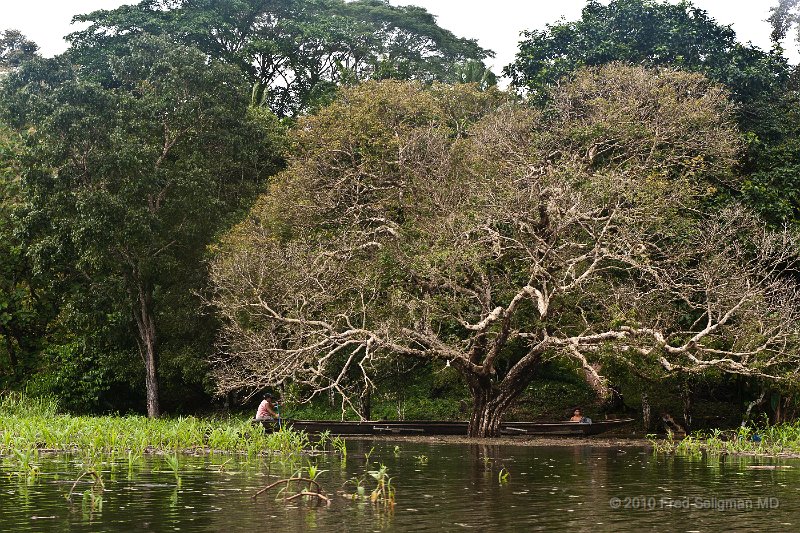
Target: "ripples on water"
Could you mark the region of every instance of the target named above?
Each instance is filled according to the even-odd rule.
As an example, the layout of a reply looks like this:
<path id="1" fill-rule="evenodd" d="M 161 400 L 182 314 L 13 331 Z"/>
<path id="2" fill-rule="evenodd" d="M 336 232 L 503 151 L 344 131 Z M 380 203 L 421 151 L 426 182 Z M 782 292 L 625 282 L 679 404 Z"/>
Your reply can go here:
<path id="1" fill-rule="evenodd" d="M 127 460 L 103 463 L 102 502 L 92 496 L 92 483 L 84 477 L 76 486 L 70 503 L 65 497 L 83 469 L 79 459 L 63 456 L 39 457 L 40 474 L 32 482 L 14 475 L 13 460 L 5 460 L 0 468 L 0 531 L 189 531 L 232 532 L 266 530 L 286 532 L 318 531 L 564 531 L 576 532 L 631 531 L 795 531 L 800 527 L 800 460 L 717 459 L 658 457 L 641 448 L 535 447 L 401 443 L 397 454 L 393 442 L 348 441 L 349 454 L 345 464 L 332 454 L 307 459 L 326 471 L 318 478 L 327 492 L 336 494 L 330 507 L 302 503 L 290 504 L 275 500 L 275 493 L 252 500 L 251 495 L 271 482 L 289 475 L 297 467 L 259 458 L 248 461 L 221 455 L 202 457 L 180 456 L 180 485 L 163 457 L 144 457 L 129 470 Z M 347 480 L 364 475 L 378 463 L 387 464 L 397 492 L 394 510 L 349 500 L 337 493 L 354 492 L 355 486 Z M 498 475 L 503 467 L 510 473 L 506 483 L 500 483 Z"/>

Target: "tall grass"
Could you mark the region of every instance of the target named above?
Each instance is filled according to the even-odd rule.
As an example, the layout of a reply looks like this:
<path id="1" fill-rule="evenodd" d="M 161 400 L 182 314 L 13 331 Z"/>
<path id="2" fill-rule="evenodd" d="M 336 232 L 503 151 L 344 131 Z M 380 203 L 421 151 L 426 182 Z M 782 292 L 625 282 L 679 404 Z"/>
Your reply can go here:
<path id="1" fill-rule="evenodd" d="M 654 449 L 658 453 L 672 453 L 680 455 L 699 455 L 704 454 L 713 455 L 736 454 L 763 455 L 800 454 L 800 421 L 773 425 L 765 424 L 759 426 L 746 426 L 731 430 L 720 430 L 702 431 L 694 432 L 683 439 L 675 439 L 670 435 L 664 440 L 651 439 Z"/>
<path id="2" fill-rule="evenodd" d="M 0 455 L 11 455 L 20 450 L 49 450 L 67 452 L 79 452 L 90 456 L 96 454 L 116 454 L 133 458 L 148 453 L 205 452 L 226 452 L 253 455 L 276 453 L 284 455 L 300 453 L 310 445 L 306 433 L 285 430 L 274 433 L 265 433 L 261 425 L 252 425 L 250 420 L 229 419 L 225 420 L 202 419 L 190 416 L 171 419 L 150 419 L 140 416 L 73 416 L 58 413 L 57 404 L 53 400 L 28 398 L 15 394 L 0 398 Z"/>
<path id="3" fill-rule="evenodd" d="M 0 397 L 0 416 L 18 416 L 20 417 L 42 415 L 40 416 L 55 416 L 58 412 L 58 403 L 53 397 L 30 397 L 18 392 L 13 392 Z"/>

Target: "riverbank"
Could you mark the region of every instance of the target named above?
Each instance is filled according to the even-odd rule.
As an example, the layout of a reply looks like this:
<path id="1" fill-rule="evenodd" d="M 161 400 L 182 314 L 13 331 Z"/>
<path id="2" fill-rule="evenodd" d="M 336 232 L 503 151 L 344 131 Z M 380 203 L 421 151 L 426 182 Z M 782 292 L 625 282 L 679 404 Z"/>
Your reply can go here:
<path id="1" fill-rule="evenodd" d="M 58 413 L 55 404 L 47 400 L 10 396 L 0 401 L 0 455 L 12 455 L 19 451 L 36 450 L 41 452 L 99 454 L 199 454 L 226 453 L 252 456 L 271 453 L 298 454 L 323 450 L 327 448 L 346 448 L 345 439 L 333 438 L 328 434 L 315 436 L 293 431 L 265 433 L 260 425 L 254 425 L 249 418 L 201 418 L 192 416 L 169 419 L 151 419 L 141 416 L 77 416 Z M 458 444 L 489 446 L 561 447 L 587 446 L 602 448 L 651 448 L 657 453 L 685 456 L 702 455 L 718 456 L 729 455 L 767 457 L 800 458 L 800 422 L 757 428 L 747 427 L 724 431 L 698 432 L 684 438 L 644 438 L 631 433 L 586 437 L 510 436 L 496 438 L 472 438 L 464 436 L 347 436 L 346 441 L 367 440 L 393 442 Z"/>

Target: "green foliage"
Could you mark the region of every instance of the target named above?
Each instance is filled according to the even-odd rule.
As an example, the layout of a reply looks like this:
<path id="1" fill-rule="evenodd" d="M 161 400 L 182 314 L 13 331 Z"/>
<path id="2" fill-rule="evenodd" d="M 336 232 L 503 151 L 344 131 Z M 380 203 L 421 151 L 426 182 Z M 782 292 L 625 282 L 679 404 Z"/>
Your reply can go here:
<path id="1" fill-rule="evenodd" d="M 207 244 L 247 205 L 260 183 L 280 165 L 283 147 L 282 128 L 274 117 L 248 110 L 246 81 L 234 67 L 211 60 L 195 48 L 173 44 L 160 37 L 146 36 L 126 41 L 116 52 L 93 50 L 87 57 L 72 49 L 66 58 L 28 62 L 4 82 L 2 114 L 23 138 L 26 149 L 21 158 L 22 233 L 27 237 L 35 271 L 55 281 L 62 305 L 52 341 L 56 354 L 73 353 L 76 342 L 85 356 L 122 353 L 154 362 L 145 367 L 157 371 L 160 356 L 168 357 L 172 383 L 190 382 L 202 392 L 204 370 L 199 363 L 212 344 L 214 321 L 198 313 L 205 276 L 203 260 Z M 146 382 L 158 405 L 157 376 L 148 369 Z M 87 380 L 98 389 L 82 391 L 95 400 L 105 378 L 99 376 Z M 115 365 L 99 365 L 99 373 L 113 372 Z M 83 379 L 67 370 L 67 379 L 79 383 Z M 82 364 L 66 364 L 80 372 Z"/>
<path id="2" fill-rule="evenodd" d="M 13 68 L 19 67 L 21 64 L 38 56 L 38 45 L 25 37 L 19 30 L 8 29 L 0 33 L 0 73 Z"/>
<path id="3" fill-rule="evenodd" d="M 593 407 L 597 402 L 596 394 L 580 375 L 578 370 L 568 363 L 555 361 L 544 366 L 541 371 L 520 396 L 516 406 L 510 410 L 506 418 L 514 420 L 565 420 L 576 406 L 581 406 L 586 416 L 594 417 Z"/>
<path id="4" fill-rule="evenodd" d="M 735 196 L 743 199 L 776 226 L 797 221 L 800 214 L 800 190 L 796 177 L 800 171 L 797 124 L 798 104 L 796 80 L 792 81 L 792 71 L 778 43 L 797 21 L 797 1 L 781 0 L 772 11 L 773 39 L 776 45 L 771 51 L 765 52 L 749 44 L 739 44 L 732 28 L 718 23 L 705 12 L 686 1 L 675 3 L 656 0 L 615 0 L 606 4 L 594 0 L 587 3 L 579 20 L 549 24 L 546 29 L 526 32 L 515 61 L 504 70 L 515 86 L 528 90 L 540 102 L 546 99 L 556 81 L 571 76 L 579 67 L 605 64 L 616 61 L 651 66 L 664 66 L 703 73 L 707 78 L 724 84 L 737 105 L 736 116 L 740 128 L 746 135 L 747 149 L 740 168 L 748 177 L 744 183 L 716 188 L 714 192 L 721 197 Z"/>
<path id="5" fill-rule="evenodd" d="M 732 28 L 719 24 L 704 11 L 685 0 L 676 4 L 657 0 L 613 0 L 607 4 L 592 0 L 583 9 L 581 19 L 573 22 L 563 21 L 547 25 L 546 29 L 526 32 L 515 61 L 504 70 L 517 87 L 523 87 L 540 97 L 547 94 L 551 85 L 583 66 L 600 65 L 616 61 L 649 66 L 666 66 L 700 72 L 711 79 L 725 84 L 731 91 L 735 100 L 743 105 L 740 118 L 751 125 L 760 119 L 753 113 L 769 102 L 789 74 L 786 60 L 778 53 L 766 53 L 752 46 L 739 43 Z"/>
<path id="6" fill-rule="evenodd" d="M 371 418 L 375 420 L 456 420 L 464 418 L 469 404 L 466 394 L 460 397 L 429 398 L 420 390 L 410 391 L 399 401 L 393 394 L 382 394 L 373 396 L 371 410 L 372 414 Z M 287 407 L 286 416 L 293 419 L 306 420 L 335 420 L 341 418 L 342 413 L 340 405 L 330 406 L 324 399 L 311 403 L 301 404 Z M 353 420 L 358 419 L 357 414 L 349 410 L 346 415 L 346 419 Z"/>
<path id="7" fill-rule="evenodd" d="M 749 204 L 756 206 L 766 219 L 774 225 L 779 225 L 789 222 L 797 223 L 800 219 L 800 186 L 798 182 L 800 170 L 800 95 L 796 88 L 785 93 L 779 102 L 773 105 L 773 117 L 770 122 L 770 130 L 758 135 L 752 134 L 748 136 L 749 174 L 743 186 L 743 194 Z"/>
<path id="8" fill-rule="evenodd" d="M 26 244 L 21 231 L 22 224 L 19 215 L 23 202 L 21 187 L 21 165 L 20 154 L 23 150 L 23 138 L 0 122 L 0 388 L 18 385 L 30 371 L 36 368 L 37 354 L 44 344 L 45 327 L 54 312 L 50 301 L 47 280 L 35 275 L 28 257 Z"/>
<path id="9" fill-rule="evenodd" d="M 792 453 L 800 453 L 800 422 L 796 422 L 772 425 L 743 426 L 736 429 L 724 431 L 717 429 L 696 432 L 683 439 L 677 440 L 670 434 L 665 440 L 658 440 L 651 437 L 651 442 L 656 453 L 668 453 L 678 455 L 698 455 L 705 454 L 711 456 L 741 454 L 765 456 Z"/>
<path id="10" fill-rule="evenodd" d="M 338 86 L 368 79 L 416 79 L 425 81 L 453 79 L 457 66 L 471 60 L 480 61 L 493 53 L 479 47 L 475 40 L 459 38 L 436 24 L 435 17 L 422 8 L 414 6 L 393 6 L 386 0 L 331 0 L 266 2 L 253 0 L 158 2 L 146 0 L 136 5 L 124 6 L 112 11 L 100 11 L 77 17 L 80 22 L 89 22 L 89 27 L 69 36 L 77 50 L 115 49 L 133 35 L 144 33 L 167 36 L 181 43 L 195 46 L 214 58 L 238 66 L 253 84 L 252 102 L 267 105 L 278 115 L 286 116 L 317 108 L 330 101 Z"/>
<path id="11" fill-rule="evenodd" d="M 800 1 L 796 0 L 777 0 L 777 4 L 770 9 L 771 13 L 768 21 L 772 27 L 771 39 L 775 46 L 780 46 L 781 41 L 786 38 L 792 28 L 797 26 L 800 21 Z M 800 32 L 797 37 L 800 38 Z"/>
<path id="12" fill-rule="evenodd" d="M 455 82 L 460 83 L 474 83 L 480 88 L 484 90 L 497 85 L 497 77 L 483 62 L 476 60 L 470 60 L 458 65 L 455 69 Z"/>
<path id="13" fill-rule="evenodd" d="M 77 340 L 71 343 L 54 343 L 46 347 L 40 354 L 41 363 L 35 374 L 26 383 L 26 390 L 33 396 L 56 397 L 64 410 L 72 413 L 125 412 L 136 411 L 141 404 L 143 383 L 139 375 L 141 371 L 137 360 L 131 360 L 128 353 L 115 351 L 115 347 L 98 345 L 90 338 Z"/>
<path id="14" fill-rule="evenodd" d="M 57 400 L 53 397 L 33 396 L 21 393 L 9 393 L 0 397 L 0 416 L 9 417 L 18 417 L 22 418 L 39 416 L 44 417 L 51 417 L 56 416 L 59 412 L 59 408 Z"/>

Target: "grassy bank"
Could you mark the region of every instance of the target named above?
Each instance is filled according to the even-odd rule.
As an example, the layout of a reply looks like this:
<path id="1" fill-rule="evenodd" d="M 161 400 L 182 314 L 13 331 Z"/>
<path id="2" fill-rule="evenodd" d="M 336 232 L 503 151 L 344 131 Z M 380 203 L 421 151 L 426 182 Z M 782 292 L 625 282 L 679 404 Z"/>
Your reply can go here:
<path id="1" fill-rule="evenodd" d="M 68 452 L 79 451 L 89 453 L 116 454 L 226 452 L 253 455 L 269 452 L 290 454 L 300 452 L 309 446 L 308 437 L 303 433 L 284 431 L 267 434 L 261 427 L 243 419 L 205 419 L 193 417 L 183 417 L 171 419 L 150 419 L 140 416 L 73 416 L 59 413 L 55 402 L 44 399 L 33 399 L 18 395 L 10 395 L 0 399 L 0 455 L 10 455 L 20 450 L 48 450 Z"/>
<path id="2" fill-rule="evenodd" d="M 800 421 L 794 422 L 775 425 L 765 425 L 761 427 L 741 427 L 734 430 L 716 430 L 695 432 L 682 439 L 675 439 L 670 435 L 667 439 L 661 440 L 650 439 L 656 452 L 683 455 L 724 455 L 729 454 L 774 456 L 783 455 L 800 456 Z"/>

